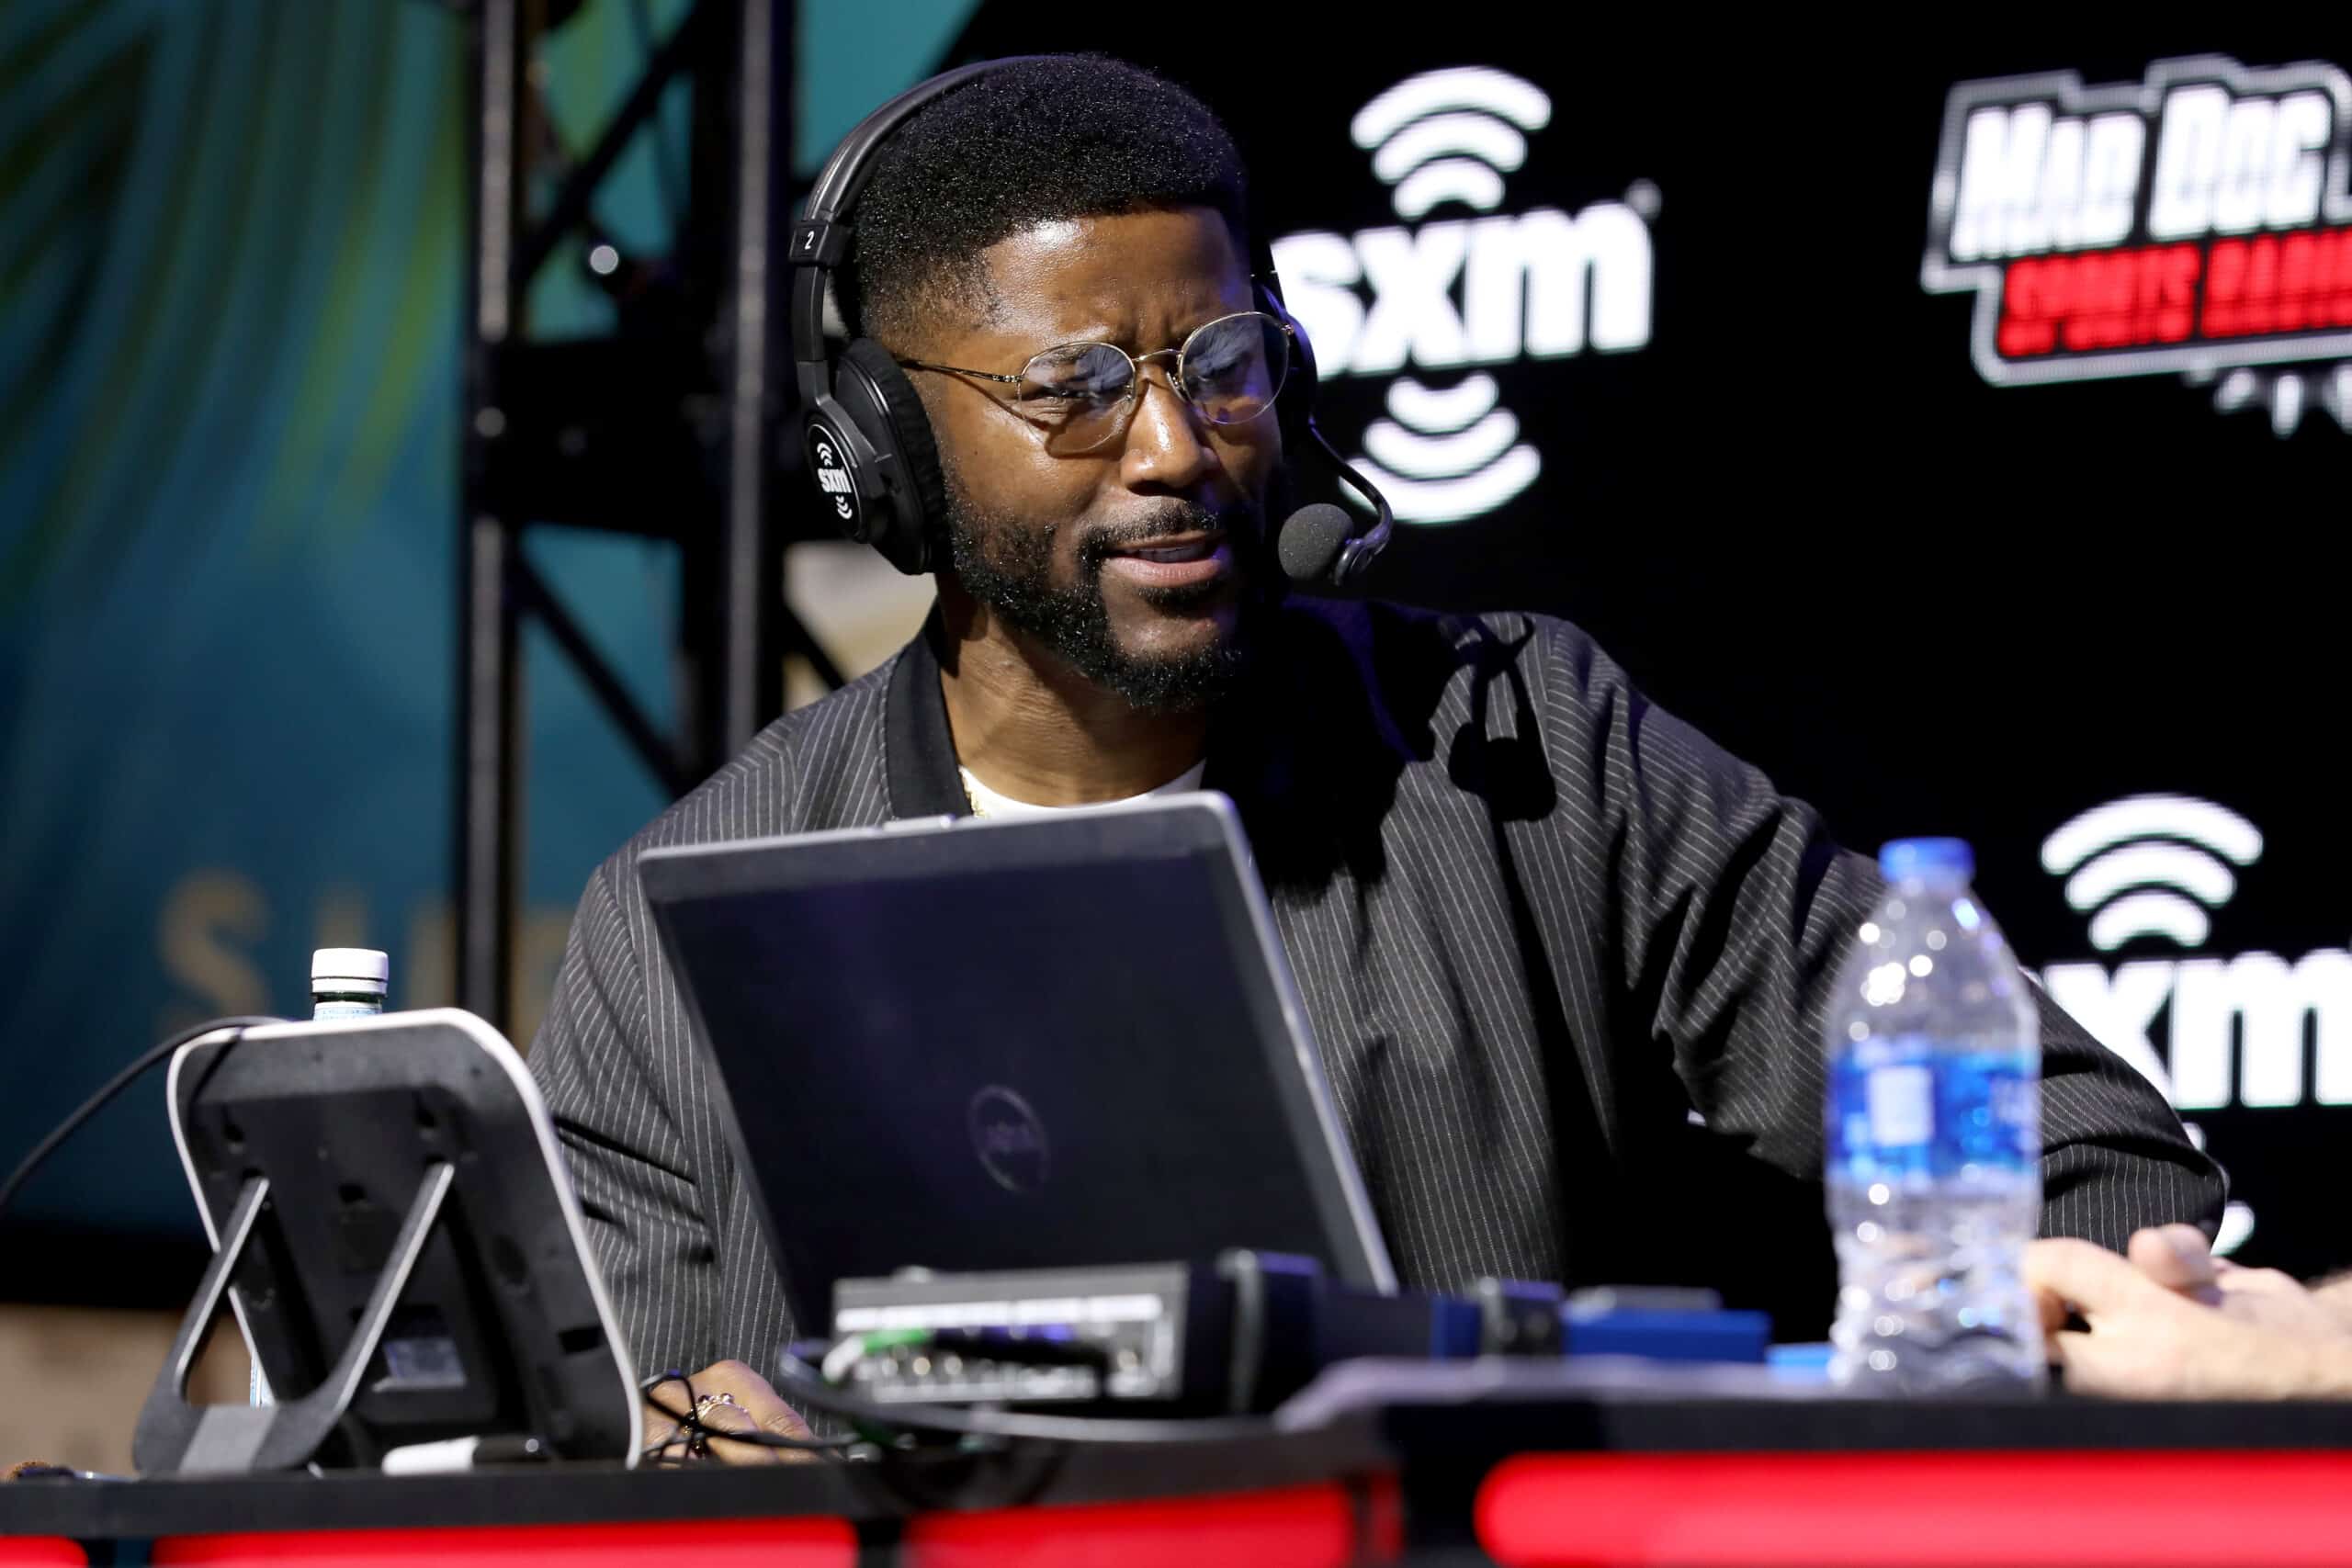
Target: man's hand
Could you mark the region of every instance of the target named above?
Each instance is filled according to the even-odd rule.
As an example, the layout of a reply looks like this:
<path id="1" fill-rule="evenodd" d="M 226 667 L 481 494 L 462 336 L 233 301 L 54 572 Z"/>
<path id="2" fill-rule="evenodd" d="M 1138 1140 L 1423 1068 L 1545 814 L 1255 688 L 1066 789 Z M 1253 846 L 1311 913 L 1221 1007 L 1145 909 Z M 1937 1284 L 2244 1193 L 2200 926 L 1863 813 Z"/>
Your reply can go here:
<path id="1" fill-rule="evenodd" d="M 2334 1314 L 2339 1324 L 2347 1334 L 2352 1334 L 2352 1271 L 2337 1273 L 2314 1282 L 2311 1288 L 2314 1297 Z"/>
<path id="2" fill-rule="evenodd" d="M 2035 1241 L 2026 1252 L 2025 1275 L 2041 1310 L 2051 1356 L 2075 1391 L 2126 1397 L 2246 1399 L 2352 1397 L 2352 1343 L 2331 1314 L 2290 1280 L 2270 1270 L 2244 1269 L 2210 1258 L 2199 1235 L 2193 1250 L 2175 1233 L 2193 1227 L 2168 1227 L 2134 1235 L 2130 1260 L 2079 1239 Z M 2088 1333 L 2061 1327 L 2071 1310 L 2089 1323 Z"/>
<path id="3" fill-rule="evenodd" d="M 777 1437 L 808 1438 L 813 1435 L 804 1419 L 781 1399 L 765 1379 L 745 1364 L 732 1359 L 717 1362 L 690 1377 L 694 1398 L 701 1403 L 701 1425 L 714 1434 L 708 1444 L 709 1457 L 729 1464 L 755 1464 L 785 1462 L 813 1457 L 810 1451 L 780 1448 L 716 1436 L 723 1431 L 762 1431 Z M 655 1385 L 648 1395 L 645 1425 L 648 1457 L 685 1458 L 687 1435 L 677 1417 L 689 1412 L 690 1403 L 685 1384 L 674 1379 Z M 715 1399 L 721 1393 L 731 1397 L 731 1404 Z"/>

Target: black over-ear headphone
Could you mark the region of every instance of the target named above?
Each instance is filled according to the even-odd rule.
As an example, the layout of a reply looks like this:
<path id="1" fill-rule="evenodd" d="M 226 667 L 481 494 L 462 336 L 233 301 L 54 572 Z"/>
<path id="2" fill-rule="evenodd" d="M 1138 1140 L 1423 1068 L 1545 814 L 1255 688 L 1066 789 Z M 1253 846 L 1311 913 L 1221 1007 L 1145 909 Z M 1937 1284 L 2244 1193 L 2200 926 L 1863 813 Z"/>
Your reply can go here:
<path id="1" fill-rule="evenodd" d="M 791 322 L 808 469 L 836 525 L 853 539 L 871 545 L 903 572 L 919 575 L 944 565 L 944 491 L 937 445 L 919 393 L 888 350 L 870 338 L 855 338 L 835 357 L 827 352 L 823 318 L 827 281 L 846 258 L 854 229 L 848 218 L 874 167 L 877 149 L 899 125 L 921 109 L 985 73 L 1036 57 L 1010 57 L 965 66 L 931 78 L 888 101 L 849 131 L 820 172 L 791 235 Z M 1287 454 L 1317 450 L 1378 513 L 1373 527 L 1358 535 L 1347 512 L 1327 502 L 1302 507 L 1283 521 L 1276 547 L 1287 576 L 1343 585 L 1362 571 L 1386 545 L 1394 522 L 1385 499 L 1341 457 L 1312 421 L 1317 370 L 1307 336 L 1283 307 L 1268 241 L 1252 226 L 1251 264 L 1262 307 L 1291 329 L 1295 364 L 1277 403 Z"/>

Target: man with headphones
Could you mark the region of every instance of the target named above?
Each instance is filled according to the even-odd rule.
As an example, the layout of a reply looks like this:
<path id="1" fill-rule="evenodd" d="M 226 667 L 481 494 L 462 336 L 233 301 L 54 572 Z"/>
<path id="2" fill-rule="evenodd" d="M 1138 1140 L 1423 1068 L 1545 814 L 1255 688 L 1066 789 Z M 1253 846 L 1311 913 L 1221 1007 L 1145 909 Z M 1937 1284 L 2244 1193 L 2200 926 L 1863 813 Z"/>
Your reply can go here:
<path id="1" fill-rule="evenodd" d="M 1449 1288 L 1476 1277 L 1710 1283 L 1802 1338 L 1826 1325 L 1835 1278 L 1820 1191 L 1820 1023 L 1832 972 L 1882 890 L 1871 863 L 1836 848 L 1811 810 L 1648 703 L 1576 627 L 1535 615 L 1444 616 L 1289 591 L 1353 579 L 1385 541 L 1385 506 L 1349 473 L 1381 521 L 1356 537 L 1344 513 L 1293 492 L 1339 468 L 1311 423 L 1312 347 L 1284 310 L 1231 139 L 1199 101 L 1153 74 L 1100 57 L 996 61 L 926 83 L 876 112 L 834 153 L 792 233 L 794 322 L 809 469 L 835 522 L 910 572 L 936 572 L 939 600 L 924 632 L 883 668 L 785 719 L 607 862 L 589 883 L 533 1065 L 566 1143 L 604 1273 L 640 1368 L 688 1367 L 713 1419 L 797 1427 L 753 1367 L 791 1334 L 771 1259 L 705 1090 L 676 989 L 650 932 L 635 857 L 654 845 L 851 827 L 924 815 L 1033 813 L 1206 784 L 1234 797 L 1391 1254 L 1408 1285 Z M 2120 1247 L 2138 1226 L 2217 1219 L 2222 1183 L 2154 1089 L 2044 1000 L 2045 1230 Z M 835 349 L 822 331 L 829 282 L 850 341 Z"/>

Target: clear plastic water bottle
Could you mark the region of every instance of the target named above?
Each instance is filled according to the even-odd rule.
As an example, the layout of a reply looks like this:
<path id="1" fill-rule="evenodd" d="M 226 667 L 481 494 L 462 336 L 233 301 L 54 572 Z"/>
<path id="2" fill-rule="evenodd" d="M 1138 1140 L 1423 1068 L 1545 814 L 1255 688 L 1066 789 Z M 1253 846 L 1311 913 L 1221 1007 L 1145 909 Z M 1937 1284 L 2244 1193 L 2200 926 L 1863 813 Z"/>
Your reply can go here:
<path id="1" fill-rule="evenodd" d="M 2038 1314 L 2021 1279 L 2022 1252 L 2037 1233 L 2041 1212 L 2039 1028 L 2030 985 L 1997 929 L 1972 893 L 1973 854 L 1959 840 L 1926 839 L 1890 842 L 1880 856 L 1889 891 L 1839 972 L 1827 1024 L 1826 1188 L 1841 1280 L 1829 1374 L 1854 1393 L 1903 1393 L 2035 1388 L 2046 1376 Z"/>

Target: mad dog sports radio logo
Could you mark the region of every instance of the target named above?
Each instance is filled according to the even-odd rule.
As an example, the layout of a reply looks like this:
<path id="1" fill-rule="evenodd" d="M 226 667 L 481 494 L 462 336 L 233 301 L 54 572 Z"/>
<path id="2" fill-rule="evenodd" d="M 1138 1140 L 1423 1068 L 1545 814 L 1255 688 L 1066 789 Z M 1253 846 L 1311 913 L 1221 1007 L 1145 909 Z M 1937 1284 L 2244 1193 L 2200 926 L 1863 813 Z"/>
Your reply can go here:
<path id="1" fill-rule="evenodd" d="M 2318 62 L 2253 70 L 2217 55 L 2155 62 L 2141 83 L 2086 87 L 2073 72 L 1964 83 L 1947 100 L 1922 281 L 1930 292 L 1976 292 L 1972 355 L 1984 379 L 2001 386 L 2169 373 L 2213 386 L 2222 411 L 2264 404 L 2278 434 L 2291 434 L 2314 403 L 2352 431 L 2352 78 Z"/>

